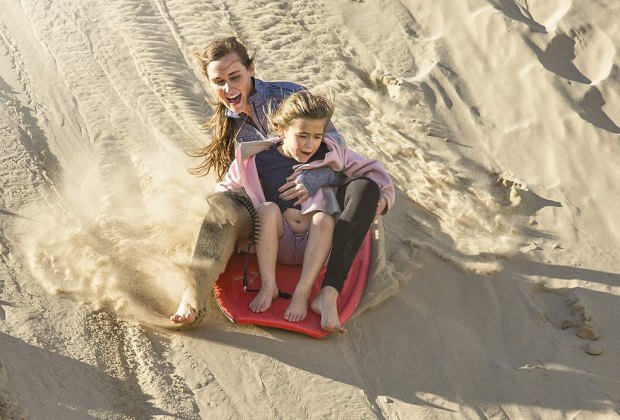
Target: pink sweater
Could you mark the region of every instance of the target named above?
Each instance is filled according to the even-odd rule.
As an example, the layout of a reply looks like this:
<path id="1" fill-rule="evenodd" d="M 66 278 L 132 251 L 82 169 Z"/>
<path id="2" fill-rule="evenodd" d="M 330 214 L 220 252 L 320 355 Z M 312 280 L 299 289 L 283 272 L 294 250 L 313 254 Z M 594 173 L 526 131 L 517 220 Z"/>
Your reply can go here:
<path id="1" fill-rule="evenodd" d="M 395 191 L 390 177 L 382 164 L 377 161 L 364 158 L 353 151 L 341 145 L 329 136 L 325 135 L 322 141 L 328 146 L 328 151 L 324 159 L 294 166 L 294 175 L 303 170 L 328 166 L 336 172 L 340 172 L 351 179 L 366 177 L 376 182 L 380 189 L 380 196 L 385 198 L 387 203 L 386 211 L 394 205 Z M 281 139 L 273 138 L 268 140 L 247 142 L 241 143 L 236 149 L 235 158 L 223 180 L 216 185 L 216 191 L 221 191 L 245 189 L 255 208 L 266 201 L 259 179 L 254 157 L 258 153 L 271 147 Z M 340 209 L 337 203 L 334 188 L 324 187 L 315 194 L 307 199 L 301 206 L 303 214 L 318 210 L 330 214 L 339 213 Z"/>

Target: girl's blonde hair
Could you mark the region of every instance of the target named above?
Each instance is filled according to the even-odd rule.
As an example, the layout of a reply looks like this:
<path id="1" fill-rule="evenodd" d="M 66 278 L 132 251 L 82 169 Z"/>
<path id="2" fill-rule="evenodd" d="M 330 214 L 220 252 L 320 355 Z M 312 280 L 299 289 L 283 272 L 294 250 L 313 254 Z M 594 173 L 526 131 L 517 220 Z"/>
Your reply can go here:
<path id="1" fill-rule="evenodd" d="M 197 158 L 203 158 L 202 163 L 197 167 L 190 170 L 191 174 L 203 176 L 214 169 L 218 181 L 222 179 L 227 171 L 234 157 L 234 147 L 235 149 L 233 122 L 227 115 L 227 108 L 222 102 L 217 100 L 211 103 L 214 108 L 214 113 L 207 123 L 202 126 L 212 132 L 212 140 L 207 146 L 190 155 Z M 246 47 L 235 37 L 229 37 L 216 40 L 210 43 L 202 53 L 193 53 L 198 59 L 204 76 L 208 78 L 207 66 L 212 62 L 219 60 L 231 53 L 237 54 L 242 64 L 248 69 L 253 65 L 254 58 L 249 55 Z"/>
<path id="2" fill-rule="evenodd" d="M 334 106 L 333 102 L 322 96 L 305 90 L 294 93 L 285 98 L 275 112 L 271 113 L 268 117 L 269 127 L 272 133 L 277 134 L 280 130 L 284 130 L 290 126 L 294 120 L 299 119 L 325 120 L 327 125 L 334 111 Z"/>

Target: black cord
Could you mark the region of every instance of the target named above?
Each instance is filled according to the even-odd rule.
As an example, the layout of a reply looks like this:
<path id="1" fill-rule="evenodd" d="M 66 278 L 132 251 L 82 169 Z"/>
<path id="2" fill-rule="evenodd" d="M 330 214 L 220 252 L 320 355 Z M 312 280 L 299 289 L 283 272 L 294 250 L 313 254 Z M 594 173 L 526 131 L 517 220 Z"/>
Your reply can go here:
<path id="1" fill-rule="evenodd" d="M 244 265 L 243 288 L 244 292 L 259 292 L 261 289 L 252 289 L 248 288 L 249 281 L 248 280 L 248 267 L 249 255 L 251 247 L 256 245 L 258 241 L 260 233 L 260 220 L 258 214 L 251 201 L 247 196 L 241 194 L 235 193 L 234 197 L 249 213 L 251 220 L 252 227 L 249 239 L 250 240 L 245 257 Z M 279 296 L 286 299 L 289 299 L 293 296 L 289 293 L 278 291 Z"/>
<path id="2" fill-rule="evenodd" d="M 251 219 L 251 231 L 249 239 L 250 241 L 245 257 L 244 265 L 243 288 L 244 292 L 258 292 L 258 289 L 252 289 L 248 288 L 248 267 L 249 253 L 252 246 L 255 246 L 258 240 L 260 232 L 260 226 L 258 214 L 251 201 L 247 196 L 235 193 L 233 196 L 239 204 L 240 203 L 248 212 Z"/>
<path id="3" fill-rule="evenodd" d="M 234 196 L 237 201 L 244 207 L 246 208 L 250 216 L 252 225 L 252 230 L 250 234 L 250 245 L 254 245 L 258 242 L 260 231 L 260 223 L 258 214 L 256 210 L 253 205 L 252 201 L 245 195 L 244 195 L 235 192 Z"/>

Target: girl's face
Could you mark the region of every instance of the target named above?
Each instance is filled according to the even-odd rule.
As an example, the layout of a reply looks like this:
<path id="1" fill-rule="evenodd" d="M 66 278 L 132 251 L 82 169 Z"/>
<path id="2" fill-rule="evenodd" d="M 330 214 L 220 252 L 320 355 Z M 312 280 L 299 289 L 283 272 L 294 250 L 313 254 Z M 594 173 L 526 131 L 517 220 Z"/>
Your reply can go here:
<path id="1" fill-rule="evenodd" d="M 322 141 L 324 132 L 327 124 L 327 120 L 306 119 L 300 118 L 292 121 L 289 126 L 278 131 L 283 142 L 280 148 L 281 152 L 286 156 L 292 158 L 301 163 L 306 163 L 314 154 L 318 149 Z"/>
<path id="2" fill-rule="evenodd" d="M 230 110 L 238 114 L 243 112 L 247 115 L 252 115 L 248 100 L 252 90 L 252 80 L 251 78 L 254 74 L 254 69 L 252 65 L 246 67 L 241 61 L 239 57 L 236 53 L 231 53 L 218 60 L 210 62 L 207 66 L 207 75 L 212 88 L 218 99 Z"/>

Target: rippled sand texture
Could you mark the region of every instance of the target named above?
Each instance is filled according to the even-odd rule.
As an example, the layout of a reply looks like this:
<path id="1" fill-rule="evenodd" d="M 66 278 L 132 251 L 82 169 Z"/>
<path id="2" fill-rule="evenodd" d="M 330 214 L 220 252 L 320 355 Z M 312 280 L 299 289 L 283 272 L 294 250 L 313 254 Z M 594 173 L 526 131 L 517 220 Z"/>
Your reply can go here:
<path id="1" fill-rule="evenodd" d="M 620 164 L 620 4 L 611 0 L 445 0 L 201 1 L 179 0 L 0 0 L 0 418 L 406 418 L 607 418 L 619 415 L 620 281 Z M 381 245 L 373 278 L 358 314 L 348 325 L 349 334 L 317 341 L 286 332 L 231 324 L 208 299 L 210 311 L 200 328 L 171 331 L 167 321 L 193 268 L 189 260 L 214 179 L 192 177 L 186 170 L 197 163 L 187 155 L 207 141 L 201 125 L 209 116 L 208 90 L 191 53 L 219 35 L 241 36 L 255 51 L 258 76 L 266 80 L 290 80 L 332 96 L 337 104 L 334 123 L 356 151 L 385 163 L 398 189 L 397 204 L 380 226 Z"/>

